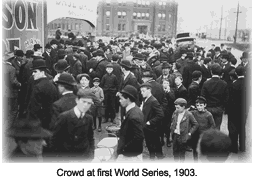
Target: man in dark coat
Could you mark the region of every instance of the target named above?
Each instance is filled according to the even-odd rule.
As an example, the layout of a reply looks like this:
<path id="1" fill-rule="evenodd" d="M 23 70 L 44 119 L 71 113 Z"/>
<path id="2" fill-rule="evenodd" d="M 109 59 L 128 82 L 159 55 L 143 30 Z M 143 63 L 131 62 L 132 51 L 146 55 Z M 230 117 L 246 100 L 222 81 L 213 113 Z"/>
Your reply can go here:
<path id="1" fill-rule="evenodd" d="M 176 100 L 178 98 L 184 98 L 186 101 L 188 96 L 187 90 L 184 86 L 182 82 L 183 82 L 183 80 L 182 76 L 177 76 L 175 79 L 176 88 L 175 89 L 175 96 Z"/>
<path id="2" fill-rule="evenodd" d="M 189 85 L 192 81 L 192 73 L 197 70 L 200 71 L 201 71 L 201 67 L 197 64 L 194 62 L 193 58 L 193 54 L 190 52 L 187 56 L 188 60 L 187 65 L 186 65 L 182 74 L 183 78 L 183 86 L 184 84 L 185 88 L 188 88 Z"/>
<path id="3" fill-rule="evenodd" d="M 227 105 L 229 95 L 228 90 L 227 83 L 224 81 L 220 79 L 220 77 L 222 70 L 221 66 L 218 64 L 212 64 L 211 68 L 212 78 L 204 83 L 201 91 L 201 95 L 206 98 L 207 102 L 207 108 L 206 108 L 213 116 L 215 123 L 217 129 L 220 129 L 220 126 L 222 122 L 222 117 L 224 110 L 224 109 Z"/>
<path id="4" fill-rule="evenodd" d="M 89 74 L 91 78 L 96 78 L 96 77 L 100 79 L 101 80 L 104 75 L 105 73 L 106 75 L 106 66 L 109 62 L 104 58 L 104 52 L 100 50 L 97 50 L 95 56 L 96 54 L 97 63 L 95 67 L 94 68 L 90 68 L 89 70 Z"/>
<path id="5" fill-rule="evenodd" d="M 15 69 L 16 71 L 16 75 L 18 79 L 19 80 L 18 76 L 19 78 L 20 67 L 21 67 L 24 55 L 23 51 L 22 50 L 18 50 L 15 52 L 15 56 L 11 58 L 8 59 L 8 63 L 9 61 Z"/>
<path id="6" fill-rule="evenodd" d="M 210 66 L 211 62 L 211 58 L 208 57 L 204 59 L 204 62 L 202 66 L 201 67 L 202 71 L 201 69 L 202 74 L 202 78 L 204 82 L 205 81 L 210 78 L 211 78 Z"/>
<path id="7" fill-rule="evenodd" d="M 210 52 L 211 54 L 211 59 L 213 59 L 215 55 L 215 49 L 214 51 L 215 47 L 215 44 L 210 45 L 213 47 L 207 52 Z"/>
<path id="8" fill-rule="evenodd" d="M 121 161 L 142 161 L 143 144 L 144 138 L 144 134 L 143 130 L 144 126 L 144 117 L 142 112 L 138 106 L 136 106 L 135 101 L 136 101 L 137 93 L 138 92 L 136 88 L 130 85 L 126 85 L 124 89 L 121 92 L 120 99 L 120 103 L 122 107 L 125 107 L 126 111 L 125 119 L 121 126 L 119 133 L 119 138 L 117 150 L 118 160 Z"/>
<path id="9" fill-rule="evenodd" d="M 91 92 L 81 89 L 80 89 L 77 94 L 76 102 L 76 106 L 70 110 L 64 112 L 64 113 L 60 114 L 54 127 L 54 133 L 51 142 L 51 149 L 53 150 L 54 156 L 60 157 L 63 161 L 65 158 L 69 158 L 65 161 L 69 161 L 73 158 L 77 160 L 80 159 L 84 161 L 87 160 L 92 160 L 94 157 L 94 140 L 93 123 L 93 119 L 91 115 L 87 114 L 87 112 L 94 103 L 92 98 L 95 97 Z"/>
<path id="10" fill-rule="evenodd" d="M 62 73 L 59 77 L 57 81 L 56 80 L 58 90 L 61 95 L 62 95 L 60 99 L 54 102 L 52 106 L 52 117 L 50 127 L 50 129 L 52 129 L 57 121 L 58 116 L 62 113 L 71 109 L 76 106 L 76 104 L 75 100 L 76 96 L 74 93 L 74 88 L 76 84 L 76 82 L 75 80 L 70 74 L 66 73 Z"/>
<path id="11" fill-rule="evenodd" d="M 235 72 L 238 77 L 238 78 L 232 85 L 230 91 L 229 103 L 227 108 L 228 118 L 228 124 L 229 136 L 232 142 L 231 151 L 235 153 L 239 150 L 243 152 L 247 149 L 245 147 L 246 129 L 245 131 L 246 120 L 248 115 L 249 109 L 247 101 L 247 97 L 246 92 L 247 92 L 246 81 L 244 77 L 244 70 L 243 66 L 238 66 L 235 71 Z M 238 139 L 239 141 L 239 146 L 238 143 Z"/>
<path id="12" fill-rule="evenodd" d="M 123 76 L 121 82 L 120 81 L 119 91 L 123 91 L 121 90 L 127 85 L 131 85 L 135 87 L 137 89 L 139 89 L 139 86 L 137 80 L 133 74 L 134 73 L 130 72 L 131 66 L 132 68 L 130 61 L 128 60 L 122 60 L 120 64 L 122 72 L 123 72 Z M 125 110 L 121 109 L 121 121 L 123 121 L 124 111 Z M 139 104 L 138 99 L 136 103 L 138 106 Z"/>
<path id="13" fill-rule="evenodd" d="M 229 73 L 231 69 L 230 67 L 230 63 L 228 54 L 222 54 L 221 58 L 222 62 L 222 67 L 223 65 L 222 70 L 222 79 L 228 83 L 226 84 L 230 83 L 230 80 Z"/>
<path id="14" fill-rule="evenodd" d="M 169 64 L 166 62 L 165 61 L 162 65 L 162 75 L 158 78 L 157 78 L 156 82 L 160 83 L 161 85 L 163 82 L 163 80 L 168 80 L 170 84 L 170 86 L 173 90 L 176 87 L 175 82 L 175 75 L 171 75 L 170 72 L 170 68 L 171 68 Z"/>
<path id="15" fill-rule="evenodd" d="M 175 61 L 178 62 L 181 66 L 179 70 L 180 73 L 183 74 L 184 70 L 185 65 L 186 67 L 187 61 L 186 59 L 187 53 L 185 50 L 181 50 L 181 54 L 182 54 L 180 58 Z"/>
<path id="16" fill-rule="evenodd" d="M 36 79 L 36 83 L 33 87 L 33 88 L 30 100 L 28 107 L 28 113 L 30 118 L 37 118 L 41 121 L 43 129 L 44 128 L 49 129 L 49 125 L 51 121 L 51 107 L 54 102 L 58 99 L 58 93 L 56 88 L 53 82 L 48 79 L 45 73 L 46 65 L 44 60 L 43 59 L 39 59 L 34 61 L 33 62 L 33 72 L 32 74 L 35 81 Z"/>
<path id="17" fill-rule="evenodd" d="M 45 47 L 45 52 L 41 55 L 43 56 L 45 61 L 46 61 L 46 65 L 48 69 L 49 69 L 51 74 L 52 74 L 53 66 L 54 64 L 50 54 L 51 53 L 51 49 L 52 49 L 50 44 L 48 42 Z"/>
<path id="18" fill-rule="evenodd" d="M 150 156 L 150 160 L 151 158 L 152 160 L 156 157 L 161 160 L 164 156 L 162 151 L 162 147 L 160 139 L 160 135 L 161 131 L 160 131 L 163 118 L 164 118 L 164 114 L 160 104 L 154 96 L 152 96 L 151 91 L 151 86 L 149 83 L 145 83 L 143 84 L 142 84 L 140 89 L 142 95 L 144 99 L 143 103 L 141 107 L 144 115 L 144 120 L 145 124 L 144 131 L 146 143 Z"/>
<path id="19" fill-rule="evenodd" d="M 192 75 L 192 82 L 189 86 L 188 91 L 188 103 L 187 107 L 194 106 L 195 106 L 195 102 L 198 96 L 200 96 L 201 92 L 200 86 L 199 85 L 202 79 L 202 75 L 201 71 L 194 71 Z"/>
<path id="20" fill-rule="evenodd" d="M 3 123 L 6 128 L 8 128 L 10 127 L 17 116 L 18 112 L 18 91 L 21 86 L 21 85 L 18 81 L 16 76 L 15 69 L 10 62 L 6 61 L 8 60 L 10 56 L 7 53 L 5 57 L 4 55 L 5 60 L 4 58 L 5 61 L 3 65 L 3 83 L 3 100 L 6 105 L 6 107 L 3 107 L 3 112 L 4 110 L 3 117 L 7 119 L 3 119 Z"/>

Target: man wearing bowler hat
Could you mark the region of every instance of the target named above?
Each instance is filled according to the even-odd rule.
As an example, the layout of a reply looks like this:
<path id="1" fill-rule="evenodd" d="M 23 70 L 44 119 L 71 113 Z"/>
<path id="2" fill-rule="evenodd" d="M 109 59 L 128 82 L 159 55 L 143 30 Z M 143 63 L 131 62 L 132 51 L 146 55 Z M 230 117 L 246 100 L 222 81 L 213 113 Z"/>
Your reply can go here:
<path id="1" fill-rule="evenodd" d="M 36 56 L 42 56 L 42 49 L 41 51 L 42 47 L 42 46 L 39 45 L 41 44 L 35 44 L 33 48 L 34 54 Z"/>
<path id="2" fill-rule="evenodd" d="M 144 131 L 146 143 L 150 156 L 150 160 L 154 160 L 156 156 L 158 159 L 162 159 L 164 156 L 163 157 L 162 147 L 161 143 L 160 136 L 161 131 L 160 131 L 164 116 L 164 114 L 160 104 L 159 103 L 156 98 L 152 95 L 151 91 L 152 87 L 150 83 L 145 83 L 140 86 L 141 93 L 143 97 L 143 103 L 141 107 L 142 111 L 144 115 L 144 122 L 145 124 Z"/>
<path id="3" fill-rule="evenodd" d="M 142 112 L 138 106 L 137 107 L 135 103 L 137 96 L 138 92 L 136 88 L 130 85 L 126 85 L 119 96 L 120 100 L 119 100 L 122 107 L 124 107 L 126 112 L 125 116 L 125 120 L 122 123 L 119 134 L 119 138 L 117 150 L 117 154 L 118 158 L 117 161 L 142 161 L 143 144 L 144 138 L 144 134 L 143 130 L 144 124 L 144 117 Z"/>
<path id="4" fill-rule="evenodd" d="M 46 65 L 44 60 L 43 59 L 33 60 L 32 75 L 35 81 L 32 92 L 29 102 L 28 109 L 28 111 L 30 118 L 38 118 L 41 122 L 43 128 L 48 129 L 49 129 L 49 125 L 51 121 L 51 107 L 54 102 L 58 99 L 58 93 L 56 88 L 52 81 L 49 80 L 46 75 Z"/>
<path id="5" fill-rule="evenodd" d="M 45 51 L 42 55 L 44 58 L 45 59 L 47 68 L 50 70 L 50 71 L 52 75 L 53 66 L 54 64 L 52 59 L 50 55 L 51 51 L 51 46 L 48 42 L 45 47 Z"/>
<path id="6" fill-rule="evenodd" d="M 51 132 L 41 127 L 40 122 L 40 121 L 36 119 L 25 118 L 23 119 L 16 120 L 16 121 L 11 129 L 8 133 L 9 136 L 15 139 L 17 146 L 10 156 L 10 161 L 16 162 L 20 161 L 25 162 L 29 161 L 34 162 L 42 162 L 43 145 L 44 147 L 45 145 L 45 141 L 43 140 L 52 136 Z"/>
<path id="7" fill-rule="evenodd" d="M 91 78 L 93 78 L 97 77 L 101 80 L 104 75 L 106 72 L 106 66 L 109 62 L 107 60 L 104 55 L 104 52 L 100 50 L 97 50 L 95 55 L 96 55 L 97 62 L 96 66 L 93 67 L 95 68 L 90 68 L 89 70 L 89 74 Z"/>
<path id="8" fill-rule="evenodd" d="M 163 80 L 168 80 L 170 84 L 171 89 L 172 88 L 175 88 L 176 87 L 175 82 L 175 76 L 170 74 L 170 68 L 171 68 L 168 62 L 164 62 L 162 65 L 162 74 L 156 81 L 161 84 L 163 83 Z"/>
<path id="9" fill-rule="evenodd" d="M 54 78 L 53 81 L 56 82 L 61 74 L 65 72 L 68 72 L 68 70 L 70 67 L 65 59 L 61 59 L 59 60 L 58 61 L 55 65 L 54 63 L 53 67 L 54 71 L 58 73 L 57 74 Z"/>
<path id="10" fill-rule="evenodd" d="M 57 119 L 60 114 L 73 108 L 76 104 L 75 100 L 76 96 L 74 93 L 75 85 L 76 87 L 76 82 L 74 78 L 70 74 L 66 73 L 62 73 L 58 79 L 55 83 L 57 83 L 57 87 L 59 92 L 61 95 L 60 99 L 54 102 L 52 106 L 52 117 L 50 127 L 51 130 L 57 121 Z"/>
<path id="11" fill-rule="evenodd" d="M 122 73 L 123 73 L 123 78 L 122 76 L 121 82 L 119 87 L 119 91 L 123 91 L 121 90 L 127 85 L 131 85 L 135 87 L 137 89 L 139 88 L 138 83 L 136 78 L 130 70 L 132 66 L 129 60 L 122 60 L 120 64 Z M 122 122 L 124 118 L 123 118 L 125 110 L 121 108 L 121 120 Z M 115 95 L 118 96 L 119 92 Z"/>

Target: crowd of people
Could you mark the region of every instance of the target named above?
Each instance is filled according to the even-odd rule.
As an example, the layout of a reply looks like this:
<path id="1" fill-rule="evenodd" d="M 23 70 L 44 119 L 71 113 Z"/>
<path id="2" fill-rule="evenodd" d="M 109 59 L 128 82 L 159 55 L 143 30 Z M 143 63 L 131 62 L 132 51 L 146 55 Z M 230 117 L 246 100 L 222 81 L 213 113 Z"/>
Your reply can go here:
<path id="1" fill-rule="evenodd" d="M 11 155 L 10 159 L 20 158 L 36 160 L 47 159 L 71 159 L 90 160 L 94 159 L 95 139 L 95 132 L 102 132 L 101 123 L 111 122 L 116 124 L 120 122 L 119 140 L 115 156 L 117 160 L 138 161 L 142 160 L 142 153 L 145 145 L 148 149 L 150 160 L 166 158 L 163 152 L 163 146 L 172 147 L 174 160 L 184 161 L 186 151 L 192 151 L 196 162 L 200 153 L 210 160 L 226 160 L 230 152 L 237 153 L 246 151 L 245 142 L 245 126 L 248 115 L 250 101 L 248 96 L 251 78 L 250 53 L 243 52 L 240 64 L 236 66 L 238 60 L 231 52 L 231 48 L 224 49 L 224 45 L 217 46 L 213 45 L 209 51 L 194 44 L 186 46 L 173 46 L 170 39 L 151 40 L 139 39 L 101 41 L 65 40 L 52 39 L 45 47 L 45 51 L 42 51 L 42 46 L 35 44 L 34 49 L 25 51 L 5 52 L 4 56 L 4 99 L 6 103 L 4 122 L 9 136 L 15 139 L 17 147 Z M 223 115 L 228 114 L 228 136 L 220 131 Z"/>

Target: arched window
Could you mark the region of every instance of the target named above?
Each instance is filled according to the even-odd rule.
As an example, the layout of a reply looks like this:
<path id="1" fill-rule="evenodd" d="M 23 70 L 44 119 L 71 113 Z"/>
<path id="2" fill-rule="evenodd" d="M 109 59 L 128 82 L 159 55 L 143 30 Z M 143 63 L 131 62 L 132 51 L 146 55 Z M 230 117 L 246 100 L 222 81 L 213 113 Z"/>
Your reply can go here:
<path id="1" fill-rule="evenodd" d="M 106 11 L 106 16 L 109 17 L 110 15 L 110 11 Z"/>

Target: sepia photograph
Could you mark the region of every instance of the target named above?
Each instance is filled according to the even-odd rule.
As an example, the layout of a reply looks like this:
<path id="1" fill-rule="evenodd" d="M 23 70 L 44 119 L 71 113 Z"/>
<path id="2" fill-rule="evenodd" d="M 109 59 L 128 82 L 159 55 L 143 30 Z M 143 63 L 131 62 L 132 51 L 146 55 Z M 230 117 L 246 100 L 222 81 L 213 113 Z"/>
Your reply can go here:
<path id="1" fill-rule="evenodd" d="M 193 0 L 53 0 L 2 0 L 2 163 L 144 163 L 226 163 L 252 163 L 252 18 L 252 0 L 246 0 Z M 149 170 L 143 169 L 143 176 L 149 176 Z M 56 175 L 64 175 L 61 167 Z M 133 175 L 136 176 L 136 170 L 132 169 Z M 99 171 L 99 175 L 104 176 L 104 172 Z M 165 177 L 170 174 L 164 171 Z"/>

